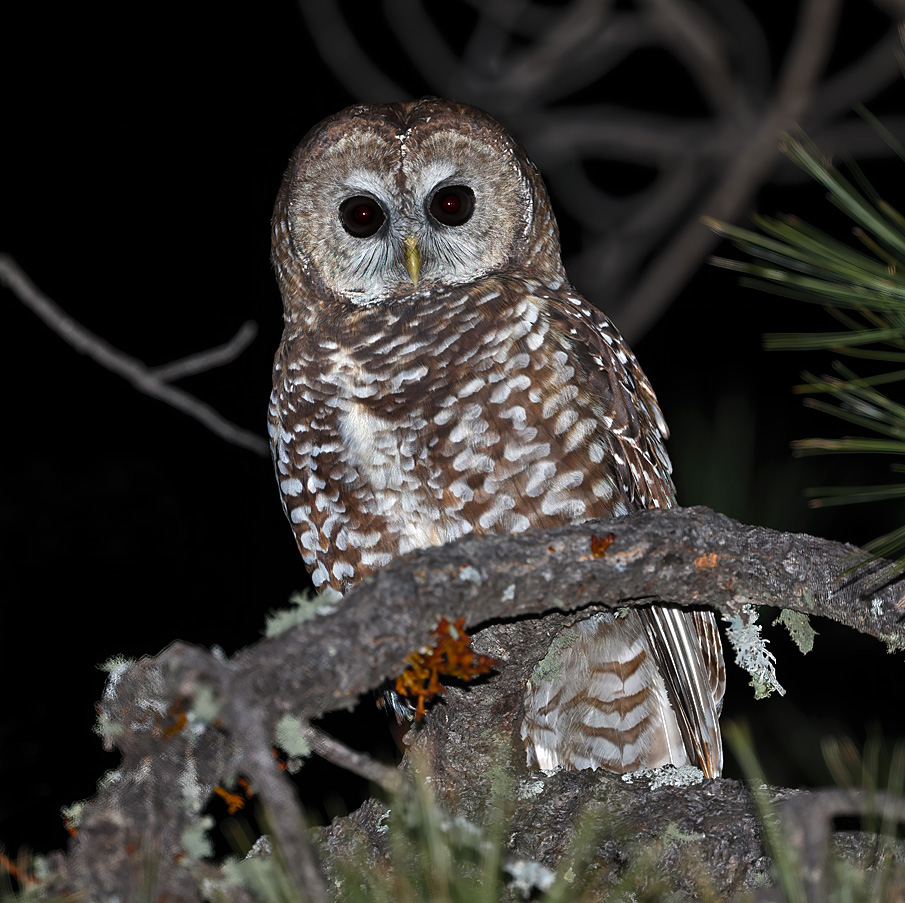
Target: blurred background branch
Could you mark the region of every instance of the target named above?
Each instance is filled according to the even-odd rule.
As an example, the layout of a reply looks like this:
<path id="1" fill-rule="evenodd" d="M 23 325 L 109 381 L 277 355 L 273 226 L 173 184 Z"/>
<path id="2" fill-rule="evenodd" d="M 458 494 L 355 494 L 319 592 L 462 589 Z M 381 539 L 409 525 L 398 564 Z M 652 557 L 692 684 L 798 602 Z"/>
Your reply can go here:
<path id="1" fill-rule="evenodd" d="M 820 145 L 835 153 L 854 152 L 862 159 L 888 152 L 870 128 L 849 113 L 853 105 L 870 99 L 897 77 L 895 25 L 862 55 L 831 72 L 827 68 L 837 36 L 839 0 L 802 0 L 793 36 L 780 60 L 772 60 L 763 13 L 735 0 L 640 0 L 627 6 L 601 0 L 574 0 L 561 9 L 528 0 L 423 4 L 402 0 L 385 0 L 371 17 L 361 15 L 361 4 L 297 0 L 326 66 L 356 101 L 392 101 L 426 91 L 475 104 L 500 118 L 526 145 L 555 193 L 561 222 L 581 235 L 566 264 L 570 276 L 587 296 L 605 308 L 632 342 L 644 334 L 677 294 L 718 240 L 697 222 L 702 214 L 735 221 L 750 209 L 754 195 L 779 167 L 778 134 L 799 122 Z M 656 112 L 664 78 L 680 79 L 688 88 L 687 106 L 672 115 Z M 630 57 L 658 62 L 643 72 L 623 72 Z M 619 185 L 625 167 L 644 170 Z M 898 4 L 878 4 L 893 17 L 901 15 Z M 887 123 L 901 134 L 905 121 Z"/>

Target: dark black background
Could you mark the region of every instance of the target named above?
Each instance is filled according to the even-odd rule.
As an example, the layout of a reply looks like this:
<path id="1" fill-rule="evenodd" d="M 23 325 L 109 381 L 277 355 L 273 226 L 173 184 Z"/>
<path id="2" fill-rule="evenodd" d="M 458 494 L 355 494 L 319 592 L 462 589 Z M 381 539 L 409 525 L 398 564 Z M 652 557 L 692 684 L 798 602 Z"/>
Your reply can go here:
<path id="1" fill-rule="evenodd" d="M 80 4 L 41 6 L 6 14 L 0 244 L 71 316 L 129 354 L 156 365 L 225 342 L 247 318 L 259 323 L 258 338 L 237 362 L 180 384 L 236 423 L 264 434 L 272 355 L 279 341 L 281 306 L 269 265 L 269 215 L 283 169 L 294 146 L 313 123 L 352 101 L 325 65 L 292 0 L 268 0 L 247 9 L 203 3 L 110 9 Z M 3 488 L 0 506 L 0 664 L 4 702 L 0 723 L 0 845 L 49 849 L 65 842 L 59 806 L 92 794 L 96 780 L 117 762 L 91 730 L 104 678 L 97 665 L 113 655 L 154 654 L 175 638 L 235 650 L 257 639 L 267 613 L 308 581 L 280 507 L 269 461 L 222 441 L 187 417 L 141 394 L 65 344 L 9 293 L 4 293 L 0 328 L 3 374 Z M 843 434 L 843 426 L 804 411 L 790 390 L 803 368 L 825 369 L 830 356 L 764 353 L 763 332 L 833 327 L 818 309 L 739 288 L 733 275 L 704 265 L 661 320 L 635 346 L 673 430 L 671 449 L 681 503 L 709 505 L 745 521 L 863 543 L 901 520 L 901 505 L 809 511 L 802 494 L 807 485 L 886 482 L 885 462 L 873 459 L 793 460 L 787 446 L 796 437 Z M 860 741 L 875 722 L 889 739 L 903 735 L 902 666 L 875 642 L 823 622 L 816 651 L 803 661 L 778 627 L 768 631 L 788 697 L 754 705 L 743 674 L 733 669 L 725 714 L 750 718 L 769 777 L 776 782 L 821 783 L 828 779 L 818 754 L 821 734 L 850 733 Z M 651 55 L 594 90 L 610 97 L 696 112 L 681 85 L 644 80 L 658 63 Z M 772 185 L 758 194 L 758 210 L 796 212 L 843 235 L 845 224 L 815 185 Z M 866 49 L 888 24 L 868 3 L 848 3 L 832 65 L 837 69 Z M 368 47 L 415 97 L 431 90 L 401 58 L 375 4 L 357 4 L 356 15 L 374 17 Z M 901 162 L 866 166 L 886 198 L 900 203 Z M 770 31 L 776 66 L 793 30 L 793 15 L 776 13 Z M 881 114 L 901 106 L 900 84 L 870 105 Z M 574 250 L 582 238 L 565 222 L 565 251 Z"/>

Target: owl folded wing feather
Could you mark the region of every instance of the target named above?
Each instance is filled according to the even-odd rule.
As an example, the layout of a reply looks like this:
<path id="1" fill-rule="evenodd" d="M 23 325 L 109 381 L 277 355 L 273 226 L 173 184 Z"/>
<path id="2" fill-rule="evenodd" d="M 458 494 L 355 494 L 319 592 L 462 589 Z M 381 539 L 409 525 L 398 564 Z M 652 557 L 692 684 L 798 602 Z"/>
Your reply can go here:
<path id="1" fill-rule="evenodd" d="M 596 395 L 605 409 L 603 413 L 611 425 L 605 434 L 612 454 L 612 464 L 627 510 L 675 505 L 670 462 L 664 444 L 669 432 L 650 383 L 619 333 L 601 312 L 570 292 L 564 298 L 568 303 L 555 305 L 555 316 L 563 321 L 562 335 L 577 333 L 583 338 L 573 359 L 584 361 L 588 391 Z M 655 606 L 639 610 L 651 653 L 663 679 L 669 704 L 675 715 L 689 761 L 697 765 L 709 776 L 719 776 L 722 768 L 722 747 L 718 719 L 725 686 L 725 672 L 720 638 L 713 613 Z"/>
<path id="2" fill-rule="evenodd" d="M 718 722 L 720 706 L 713 693 L 712 674 L 708 669 L 702 650 L 702 637 L 696 626 L 702 620 L 714 620 L 711 612 L 688 613 L 679 609 L 657 606 L 639 610 L 655 658 L 664 679 L 669 700 L 674 711 L 690 763 L 698 765 L 707 777 L 718 777 L 722 770 L 722 745 Z"/>

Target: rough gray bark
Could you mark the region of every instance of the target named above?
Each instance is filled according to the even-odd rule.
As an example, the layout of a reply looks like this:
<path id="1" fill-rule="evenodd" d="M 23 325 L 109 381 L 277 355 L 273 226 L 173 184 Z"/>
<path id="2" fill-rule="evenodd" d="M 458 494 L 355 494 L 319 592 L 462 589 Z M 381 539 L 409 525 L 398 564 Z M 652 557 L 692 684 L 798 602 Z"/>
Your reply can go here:
<path id="1" fill-rule="evenodd" d="M 466 688 L 452 689 L 411 738 L 409 754 L 430 767 L 432 789 L 447 811 L 481 826 L 502 785 L 507 788 L 510 854 L 554 867 L 570 848 L 579 811 L 609 813 L 604 825 L 617 825 L 595 847 L 595 862 L 616 865 L 615 871 L 594 867 L 603 885 L 627 866 L 641 838 L 658 839 L 671 824 L 686 840 L 662 847 L 662 871 L 691 896 L 702 874 L 686 864 L 690 855 L 721 895 L 731 896 L 765 870 L 764 852 L 750 797 L 739 783 L 723 779 L 689 787 L 653 789 L 644 779 L 631 784 L 601 773 L 542 774 L 527 772 L 518 731 L 524 682 L 558 630 L 592 610 L 653 602 L 712 607 L 733 615 L 748 603 L 767 604 L 831 618 L 884 641 L 889 649 L 905 649 L 905 580 L 877 586 L 880 564 L 845 573 L 861 553 L 852 546 L 740 524 L 704 508 L 638 512 L 616 520 L 511 536 L 477 537 L 406 555 L 355 588 L 334 608 L 230 657 L 179 642 L 113 676 L 98 709 L 108 743 L 122 751 L 122 765 L 85 806 L 79 832 L 66 853 L 51 858 L 55 890 L 81 890 L 92 900 L 130 899 L 149 875 L 150 850 L 156 900 L 198 901 L 203 880 L 219 881 L 217 866 L 186 854 L 187 839 L 214 788 L 243 773 L 265 804 L 270 831 L 293 879 L 314 900 L 329 900 L 332 892 L 305 837 L 303 814 L 290 781 L 277 770 L 271 755 L 278 720 L 297 725 L 303 738 L 309 721 L 335 709 L 352 707 L 360 695 L 403 670 L 406 656 L 426 643 L 440 616 L 465 617 L 477 650 L 501 660 L 494 675 Z M 322 835 L 322 848 L 339 855 L 354 848 L 379 859 L 386 853 L 376 827 L 380 806 L 371 804 Z M 592 537 L 615 537 L 601 558 L 591 553 Z M 229 899 L 247 899 L 237 889 Z"/>

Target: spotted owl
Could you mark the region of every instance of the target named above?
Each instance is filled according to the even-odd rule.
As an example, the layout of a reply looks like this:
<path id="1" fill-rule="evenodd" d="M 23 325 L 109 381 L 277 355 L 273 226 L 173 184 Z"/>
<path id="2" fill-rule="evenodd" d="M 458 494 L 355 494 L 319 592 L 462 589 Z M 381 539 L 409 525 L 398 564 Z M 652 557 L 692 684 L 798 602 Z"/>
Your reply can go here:
<path id="1" fill-rule="evenodd" d="M 671 467 L 664 445 L 668 431 L 650 384 L 615 327 L 570 285 L 561 261 L 558 231 L 543 181 L 521 146 L 489 114 L 462 104 L 427 98 L 416 102 L 352 106 L 314 126 L 294 153 L 279 192 L 273 217 L 272 257 L 284 304 L 284 333 L 275 360 L 268 426 L 282 503 L 315 587 L 343 590 L 399 555 L 475 533 L 520 532 L 675 504 Z M 667 764 L 696 764 L 709 775 L 719 775 L 723 759 L 718 719 L 725 679 L 719 635 L 712 613 L 651 606 L 618 616 L 598 614 L 579 622 L 554 641 L 555 667 L 536 669 L 525 690 L 522 731 L 529 766 L 606 769 L 621 772 Z"/>

